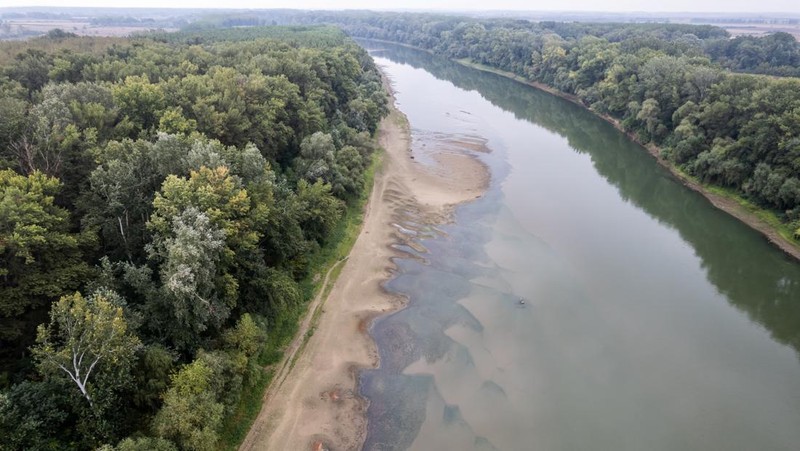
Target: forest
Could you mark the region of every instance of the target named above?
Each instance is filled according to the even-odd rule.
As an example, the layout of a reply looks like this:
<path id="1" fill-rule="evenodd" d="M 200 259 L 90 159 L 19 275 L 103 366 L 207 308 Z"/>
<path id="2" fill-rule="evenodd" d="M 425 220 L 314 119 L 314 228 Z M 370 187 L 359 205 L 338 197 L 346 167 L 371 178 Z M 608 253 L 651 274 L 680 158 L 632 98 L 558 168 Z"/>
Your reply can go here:
<path id="1" fill-rule="evenodd" d="M 776 76 L 800 74 L 800 44 L 790 35 L 781 32 L 762 38 L 743 37 L 730 39 L 724 30 L 711 26 L 671 24 L 606 24 L 481 20 L 446 16 L 379 13 L 332 14 L 314 20 L 340 23 L 350 35 L 401 43 L 424 49 L 443 56 L 500 69 L 571 95 L 596 113 L 613 118 L 642 143 L 657 145 L 663 157 L 685 172 L 707 184 L 720 187 L 776 214 L 790 238 L 800 239 L 800 78 Z"/>
<path id="2" fill-rule="evenodd" d="M 223 436 L 246 422 L 237 417 L 243 392 L 265 384 L 264 365 L 275 361 L 282 343 L 294 331 L 327 252 L 341 240 L 344 224 L 358 216 L 375 150 L 374 133 L 388 106 L 379 73 L 367 53 L 335 27 L 265 27 L 120 38 L 86 38 L 59 31 L 27 42 L 0 42 L 0 297 L 0 449 L 206 450 L 224 448 Z M 254 402 L 260 405 L 260 393 L 255 389 Z"/>
<path id="3" fill-rule="evenodd" d="M 0 380 L 0 449 L 204 450 L 225 448 L 237 422 L 245 392 L 257 393 L 268 379 L 262 368 L 279 357 L 282 341 L 292 335 L 325 260 L 359 210 L 375 155 L 374 133 L 388 106 L 378 71 L 368 54 L 346 35 L 403 43 L 448 58 L 498 69 L 555 89 L 618 123 L 641 143 L 658 146 L 662 156 L 686 173 L 773 212 L 800 240 L 800 77 L 800 45 L 790 34 L 731 38 L 726 31 L 709 25 L 564 23 L 397 13 L 272 11 L 252 14 L 221 14 L 196 21 L 178 33 L 155 33 L 129 38 L 88 38 L 57 30 L 35 40 L 0 43 Z"/>
<path id="4" fill-rule="evenodd" d="M 800 77 L 800 45 L 792 35 L 779 32 L 763 37 L 730 37 L 727 31 L 711 25 L 648 23 L 595 23 L 535 22 L 511 19 L 482 19 L 448 15 L 403 13 L 271 11 L 252 15 L 222 15 L 195 22 L 189 28 L 198 29 L 271 23 L 291 24 L 334 23 L 353 36 L 401 43 L 452 59 L 505 71 L 531 82 L 541 83 L 573 98 L 596 113 L 615 120 L 641 143 L 658 146 L 663 157 L 686 174 L 772 214 L 783 234 L 789 239 L 800 240 Z"/>

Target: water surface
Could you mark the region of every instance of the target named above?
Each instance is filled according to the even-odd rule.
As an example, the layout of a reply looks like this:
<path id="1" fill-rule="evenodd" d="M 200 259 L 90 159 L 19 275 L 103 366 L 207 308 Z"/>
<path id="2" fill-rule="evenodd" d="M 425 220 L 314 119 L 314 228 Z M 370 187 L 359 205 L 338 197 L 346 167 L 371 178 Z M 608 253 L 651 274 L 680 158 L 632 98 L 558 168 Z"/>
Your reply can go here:
<path id="1" fill-rule="evenodd" d="M 421 235 L 415 257 L 397 258 L 398 274 L 386 287 L 410 298 L 406 309 L 377 320 L 372 329 L 381 357 L 381 369 L 361 373 L 361 392 L 371 400 L 366 449 L 631 450 L 794 450 L 800 442 L 800 266 L 769 245 L 765 239 L 678 183 L 643 150 L 605 122 L 569 102 L 493 74 L 482 73 L 421 52 L 375 43 L 365 44 L 396 85 L 398 106 L 410 119 L 415 154 L 423 156 L 428 136 L 454 136 L 485 140 L 492 153 L 479 155 L 492 171 L 492 184 L 484 197 L 457 208 L 454 222 Z M 412 215 L 403 225 L 414 228 Z"/>

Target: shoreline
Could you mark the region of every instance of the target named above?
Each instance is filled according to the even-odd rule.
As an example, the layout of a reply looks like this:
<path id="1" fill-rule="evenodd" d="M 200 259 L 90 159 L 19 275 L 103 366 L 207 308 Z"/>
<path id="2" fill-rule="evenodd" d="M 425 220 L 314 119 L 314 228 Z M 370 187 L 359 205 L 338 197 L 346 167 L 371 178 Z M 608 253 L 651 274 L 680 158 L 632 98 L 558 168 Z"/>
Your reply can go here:
<path id="1" fill-rule="evenodd" d="M 627 136 L 630 140 L 644 148 L 660 165 L 668 170 L 681 184 L 702 195 L 716 208 L 725 212 L 764 236 L 770 243 L 782 251 L 788 256 L 800 262 L 800 245 L 794 243 L 783 236 L 778 228 L 774 227 L 756 214 L 750 211 L 737 200 L 738 197 L 712 192 L 713 186 L 708 186 L 696 180 L 662 157 L 661 148 L 651 143 L 646 144 L 641 142 L 634 134 L 624 129 L 618 120 L 608 115 L 595 112 L 582 103 L 576 96 L 562 92 L 545 84 L 524 79 L 518 75 L 469 61 L 459 60 L 452 60 L 461 65 L 485 72 L 493 73 L 551 94 L 566 100 L 583 108 L 611 125 L 616 129 Z M 753 206 L 760 211 L 769 211 Z"/>
<path id="2" fill-rule="evenodd" d="M 644 144 L 632 133 L 624 129 L 618 120 L 608 115 L 595 112 L 582 103 L 576 96 L 562 92 L 542 83 L 528 80 L 516 74 L 480 64 L 468 60 L 448 59 L 463 66 L 481 71 L 495 74 L 548 93 L 573 103 L 590 112 L 597 117 L 607 122 L 635 143 L 641 146 L 652 156 L 656 159 L 657 163 L 666 169 L 683 185 L 705 197 L 714 207 L 725 212 L 759 233 L 773 245 L 795 260 L 800 262 L 800 245 L 788 239 L 781 234 L 781 230 L 758 216 L 758 212 L 773 213 L 753 205 L 755 213 L 739 202 L 740 196 L 716 193 L 713 186 L 708 186 L 699 182 L 686 174 L 670 162 L 661 156 L 661 148 L 652 144 Z M 433 51 L 420 48 L 406 44 L 377 39 L 359 38 L 364 40 L 401 46 L 436 55 Z"/>
<path id="3" fill-rule="evenodd" d="M 482 195 L 489 183 L 489 170 L 468 147 L 457 153 L 443 151 L 433 154 L 435 167 L 427 166 L 415 160 L 411 152 L 410 128 L 406 116 L 395 107 L 394 91 L 382 70 L 385 88 L 390 97 L 390 113 L 381 123 L 379 130 L 379 146 L 384 149 L 382 165 L 376 170 L 374 182 L 365 208 L 361 230 L 347 258 L 341 262 L 341 272 L 327 296 L 325 286 L 309 306 L 295 338 L 287 351 L 275 377 L 265 392 L 261 410 L 239 450 L 360 449 L 366 438 L 368 401 L 358 394 L 358 374 L 361 369 L 379 367 L 379 358 L 375 342 L 369 334 L 369 326 L 375 318 L 401 309 L 406 303 L 402 297 L 388 293 L 382 285 L 396 273 L 392 257 L 403 256 L 392 246 L 405 240 L 396 227 L 402 215 L 412 211 L 423 223 L 433 225 L 449 221 L 455 206 Z M 443 175 L 441 168 L 446 165 L 449 170 Z"/>

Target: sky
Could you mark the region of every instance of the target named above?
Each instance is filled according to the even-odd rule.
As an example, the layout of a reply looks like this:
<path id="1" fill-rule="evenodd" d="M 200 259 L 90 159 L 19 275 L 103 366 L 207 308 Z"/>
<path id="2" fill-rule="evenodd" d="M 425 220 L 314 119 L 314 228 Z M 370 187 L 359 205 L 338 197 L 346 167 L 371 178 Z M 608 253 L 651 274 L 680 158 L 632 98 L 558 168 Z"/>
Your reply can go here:
<path id="1" fill-rule="evenodd" d="M 542 11 L 598 11 L 621 12 L 746 12 L 750 13 L 787 12 L 800 13 L 800 0 L 671 0 L 664 2 L 649 0 L 546 0 L 484 0 L 480 1 L 460 0 L 339 0 L 332 1 L 314 0 L 136 0 L 0 0 L 0 7 L 27 6 L 158 7 L 191 8 L 260 8 L 325 9 L 423 9 L 446 10 L 519 10 Z"/>

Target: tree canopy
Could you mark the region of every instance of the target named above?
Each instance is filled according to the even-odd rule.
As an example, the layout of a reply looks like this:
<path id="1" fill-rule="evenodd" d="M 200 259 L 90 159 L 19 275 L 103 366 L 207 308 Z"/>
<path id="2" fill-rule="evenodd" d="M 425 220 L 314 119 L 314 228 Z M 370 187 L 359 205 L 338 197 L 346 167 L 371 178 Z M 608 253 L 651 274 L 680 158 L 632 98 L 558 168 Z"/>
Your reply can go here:
<path id="1" fill-rule="evenodd" d="M 570 96 L 597 113 L 612 118 L 644 144 L 652 143 L 662 149 L 662 156 L 701 181 L 728 189 L 777 214 L 800 241 L 800 77 L 800 45 L 792 35 L 778 32 L 764 37 L 738 37 L 731 39 L 726 30 L 708 25 L 664 24 L 627 24 L 536 22 L 508 19 L 484 19 L 433 14 L 351 12 L 320 12 L 307 17 L 290 11 L 268 14 L 274 20 L 291 23 L 318 22 L 336 23 L 353 36 L 391 41 L 420 48 L 448 58 L 464 60 L 508 72 L 529 81 L 541 83 Z"/>
<path id="2" fill-rule="evenodd" d="M 309 276 L 311 257 L 330 240 L 346 209 L 360 197 L 377 127 L 388 106 L 377 68 L 363 49 L 334 27 L 270 28 L 196 31 L 128 38 L 81 38 L 67 33 L 53 34 L 24 43 L 0 43 L 0 297 L 0 435 L 11 449 L 204 449 L 214 449 L 224 417 L 231 415 L 243 389 L 264 377 L 256 361 L 277 350 L 266 346 L 276 331 L 289 330 L 306 294 L 300 283 Z"/>

